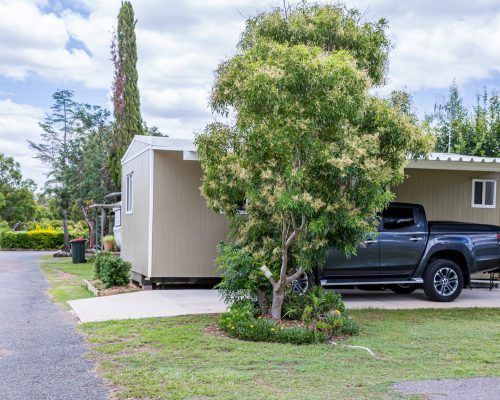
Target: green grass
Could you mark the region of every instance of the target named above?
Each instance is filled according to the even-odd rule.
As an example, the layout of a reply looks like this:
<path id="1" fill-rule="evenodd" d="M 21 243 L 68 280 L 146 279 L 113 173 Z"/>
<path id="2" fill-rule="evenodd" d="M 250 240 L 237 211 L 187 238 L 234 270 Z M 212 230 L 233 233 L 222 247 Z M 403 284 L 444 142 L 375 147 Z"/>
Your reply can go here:
<path id="1" fill-rule="evenodd" d="M 361 350 L 323 344 L 299 346 L 279 344 L 246 342 L 205 334 L 204 327 L 216 323 L 216 316 L 196 316 L 83 324 L 82 328 L 93 347 L 92 354 L 99 361 L 101 374 L 118 388 L 117 398 L 185 399 L 201 398 L 232 399 L 327 399 L 375 399 L 402 398 L 390 390 L 390 384 L 398 381 L 437 378 L 492 376 L 500 374 L 500 309 L 454 309 L 450 310 L 417 310 L 393 311 L 373 310 L 353 311 L 352 316 L 363 326 L 361 335 L 345 340 L 344 344 L 367 346 L 383 359 L 378 359 Z"/>
<path id="2" fill-rule="evenodd" d="M 45 275 L 51 286 L 49 293 L 53 300 L 60 303 L 68 308 L 67 302 L 71 300 L 93 297 L 93 295 L 83 284 L 83 279 L 93 279 L 94 275 L 94 263 L 77 264 L 73 264 L 70 258 L 55 258 L 51 256 L 41 256 L 41 268 Z"/>

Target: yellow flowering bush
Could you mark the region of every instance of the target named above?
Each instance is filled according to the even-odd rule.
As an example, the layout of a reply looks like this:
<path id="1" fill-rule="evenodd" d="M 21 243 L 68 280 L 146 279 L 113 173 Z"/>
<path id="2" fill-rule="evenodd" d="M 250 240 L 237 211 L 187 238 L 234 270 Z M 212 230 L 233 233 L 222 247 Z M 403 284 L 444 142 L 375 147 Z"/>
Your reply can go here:
<path id="1" fill-rule="evenodd" d="M 286 327 L 269 318 L 255 317 L 256 310 L 253 304 L 247 300 L 233 304 L 229 312 L 222 314 L 219 323 L 220 328 L 226 332 L 230 337 L 251 341 L 257 341 L 302 344 L 320 343 L 327 341 L 327 335 L 323 332 L 305 327 Z"/>
<path id="2" fill-rule="evenodd" d="M 15 232 L 9 231 L 4 232 L 0 237 L 0 248 L 9 249 L 33 249 L 37 250 L 48 249 L 58 249 L 64 244 L 64 235 L 61 231 L 57 231 L 53 229 L 35 229 L 35 230 Z"/>

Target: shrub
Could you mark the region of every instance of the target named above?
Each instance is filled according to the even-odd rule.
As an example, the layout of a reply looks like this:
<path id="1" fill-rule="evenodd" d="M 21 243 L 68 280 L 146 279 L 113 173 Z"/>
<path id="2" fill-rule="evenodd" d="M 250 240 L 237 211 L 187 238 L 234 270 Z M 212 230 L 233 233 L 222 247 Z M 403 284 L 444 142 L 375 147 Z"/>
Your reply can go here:
<path id="1" fill-rule="evenodd" d="M 306 327 L 289 327 L 282 325 L 271 319 L 259 317 L 256 319 L 254 314 L 256 310 L 254 304 L 250 301 L 243 301 L 233 304 L 229 312 L 222 314 L 218 324 L 229 336 L 243 340 L 254 341 L 273 342 L 299 344 L 308 344 L 325 342 L 327 338 L 326 334 L 320 331 Z"/>
<path id="2" fill-rule="evenodd" d="M 87 225 L 85 221 L 78 221 L 76 222 L 70 222 L 68 227 L 69 233 L 71 237 L 81 237 L 88 238 L 89 234 L 89 230 Z"/>
<path id="3" fill-rule="evenodd" d="M 43 219 L 38 221 L 30 221 L 23 224 L 23 229 L 27 231 L 38 230 L 46 230 L 63 231 L 62 224 L 62 220 L 57 220 Z M 68 229 L 70 237 L 74 238 L 79 237 L 88 237 L 88 229 L 87 225 L 85 221 L 68 221 Z"/>
<path id="4" fill-rule="evenodd" d="M 0 236 L 3 232 L 8 231 L 11 229 L 7 221 L 1 220 L 0 221 Z"/>
<path id="5" fill-rule="evenodd" d="M 259 289 L 263 293 L 267 289 L 269 296 L 271 288 L 268 281 L 259 270 L 259 265 L 251 255 L 244 249 L 234 244 L 221 242 L 218 247 L 219 253 L 216 263 L 217 269 L 221 274 L 222 280 L 217 287 L 219 293 L 224 302 L 230 305 L 249 298 L 253 299 L 257 302 Z"/>
<path id="6" fill-rule="evenodd" d="M 294 320 L 301 320 L 309 322 L 327 314 L 333 310 L 337 310 L 345 314 L 345 307 L 339 294 L 333 291 L 327 291 L 320 286 L 314 286 L 309 291 L 304 294 L 300 294 L 291 292 L 287 294 L 283 307 L 283 313 L 284 317 Z"/>
<path id="7" fill-rule="evenodd" d="M 0 236 L 0 248 L 9 249 L 33 249 L 37 250 L 50 249 L 56 249 L 61 247 L 64 243 L 64 234 L 61 232 L 49 229 L 36 229 L 38 230 L 16 232 L 8 231 L 3 232 Z"/>
<path id="8" fill-rule="evenodd" d="M 95 274 L 96 278 L 101 280 L 106 288 L 128 284 L 130 281 L 130 274 L 131 264 L 117 256 L 108 252 L 100 252 L 96 254 L 95 261 Z"/>
<path id="9" fill-rule="evenodd" d="M 304 321 L 307 324 L 315 324 L 317 329 L 331 336 L 339 334 L 353 335 L 359 333 L 359 326 L 349 316 L 339 294 L 333 291 L 328 291 L 320 286 L 314 286 L 310 291 L 305 294 L 289 293 L 286 298 L 283 308 L 285 318 Z"/>

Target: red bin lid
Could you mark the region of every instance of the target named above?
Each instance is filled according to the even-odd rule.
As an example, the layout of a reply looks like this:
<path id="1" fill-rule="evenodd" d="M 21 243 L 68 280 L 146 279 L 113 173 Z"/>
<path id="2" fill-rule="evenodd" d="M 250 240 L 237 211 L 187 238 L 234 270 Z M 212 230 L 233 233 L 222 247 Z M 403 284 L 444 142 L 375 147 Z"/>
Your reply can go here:
<path id="1" fill-rule="evenodd" d="M 71 239 L 70 243 L 79 243 L 86 242 L 86 239 L 84 238 L 76 238 L 72 240 Z"/>

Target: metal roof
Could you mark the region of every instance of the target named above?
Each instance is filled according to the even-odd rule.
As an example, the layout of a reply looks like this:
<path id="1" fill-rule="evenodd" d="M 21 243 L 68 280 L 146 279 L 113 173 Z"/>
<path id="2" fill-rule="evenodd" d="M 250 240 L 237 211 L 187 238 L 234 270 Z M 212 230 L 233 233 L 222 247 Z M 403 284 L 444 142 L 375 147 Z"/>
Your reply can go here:
<path id="1" fill-rule="evenodd" d="M 463 162 L 468 162 L 489 163 L 500 163 L 500 158 L 485 157 L 479 156 L 474 156 L 464 155 L 452 153 L 440 153 L 434 152 L 429 154 L 429 155 L 426 159 L 430 161 L 440 161 Z"/>
<path id="2" fill-rule="evenodd" d="M 193 139 L 186 139 L 167 137 L 152 136 L 148 136 L 136 135 L 133 140 L 147 144 L 157 149 L 163 150 L 178 151 L 195 151 L 196 147 Z"/>
<path id="3" fill-rule="evenodd" d="M 419 169 L 454 170 L 475 171 L 496 172 L 500 172 L 500 158 L 464 155 L 452 153 L 441 153 L 433 152 L 426 157 L 415 160 L 409 160 L 406 167 Z"/>

